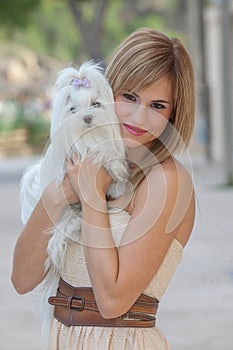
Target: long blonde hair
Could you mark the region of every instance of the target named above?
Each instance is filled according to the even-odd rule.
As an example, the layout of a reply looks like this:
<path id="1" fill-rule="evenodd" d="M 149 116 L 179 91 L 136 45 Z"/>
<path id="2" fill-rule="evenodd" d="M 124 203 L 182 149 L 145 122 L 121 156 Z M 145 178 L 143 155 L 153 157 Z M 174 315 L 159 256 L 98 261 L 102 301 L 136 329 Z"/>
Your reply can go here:
<path id="1" fill-rule="evenodd" d="M 157 137 L 150 147 L 150 155 L 144 159 L 143 164 L 140 164 L 140 169 L 136 168 L 131 175 L 131 181 L 136 188 L 150 168 L 157 163 L 161 163 L 169 157 L 182 150 L 182 148 L 187 147 L 191 137 L 194 125 L 195 117 L 195 83 L 193 66 L 188 52 L 179 39 L 175 38 L 171 38 L 160 32 L 150 28 L 140 28 L 127 37 L 116 50 L 111 59 L 106 70 L 106 75 L 112 87 L 114 96 L 117 97 L 122 90 L 138 92 L 150 86 L 163 77 L 167 76 L 170 81 L 173 98 L 174 110 L 165 129 L 158 139 Z"/>

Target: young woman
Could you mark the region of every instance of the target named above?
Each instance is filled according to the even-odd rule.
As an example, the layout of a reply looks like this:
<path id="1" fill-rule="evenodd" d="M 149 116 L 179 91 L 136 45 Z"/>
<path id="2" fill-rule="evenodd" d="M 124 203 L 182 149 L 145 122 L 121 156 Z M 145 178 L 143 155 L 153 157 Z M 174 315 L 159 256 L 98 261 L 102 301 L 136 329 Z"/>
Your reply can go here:
<path id="1" fill-rule="evenodd" d="M 67 175 L 59 188 L 52 182 L 45 190 L 23 230 L 16 244 L 12 276 L 13 283 L 18 293 L 25 293 L 35 288 L 47 276 L 44 267 L 47 256 L 47 248 L 50 236 L 46 231 L 59 220 L 66 205 L 80 201 L 82 206 L 82 245 L 70 240 L 65 254 L 64 265 L 59 273 L 61 277 L 58 294 L 50 299 L 50 303 L 56 306 L 50 334 L 50 350 L 104 349 L 118 350 L 123 349 L 147 349 L 164 350 L 170 347 L 163 334 L 155 324 L 155 316 L 158 305 L 181 259 L 183 249 L 191 234 L 195 216 L 195 203 L 192 179 L 188 172 L 174 157 L 177 152 L 187 147 L 193 129 L 195 109 L 195 94 L 193 69 L 189 55 L 181 42 L 177 39 L 171 39 L 156 30 L 144 28 L 134 32 L 119 46 L 107 67 L 106 74 L 112 87 L 115 99 L 115 107 L 127 151 L 130 169 L 131 195 L 128 190 L 121 198 L 113 201 L 106 197 L 106 191 L 111 181 L 110 177 L 103 167 L 99 168 L 87 157 L 81 164 L 74 153 L 72 160 L 66 160 Z"/>

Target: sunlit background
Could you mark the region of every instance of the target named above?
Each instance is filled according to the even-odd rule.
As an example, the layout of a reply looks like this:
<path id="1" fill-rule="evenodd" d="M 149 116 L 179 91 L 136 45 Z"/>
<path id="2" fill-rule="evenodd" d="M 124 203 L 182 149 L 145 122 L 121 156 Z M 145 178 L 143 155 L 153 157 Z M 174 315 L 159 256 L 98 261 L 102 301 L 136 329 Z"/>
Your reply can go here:
<path id="1" fill-rule="evenodd" d="M 0 0 L 0 188 L 1 192 L 0 211 L 0 279 L 1 293 L 0 350 L 41 350 L 38 321 L 32 311 L 31 295 L 21 296 L 17 295 L 10 282 L 13 248 L 21 228 L 19 194 L 19 181 L 24 169 L 40 157 L 49 138 L 49 127 L 56 75 L 60 69 L 68 65 L 77 65 L 88 59 L 103 60 L 106 65 L 114 48 L 130 33 L 138 27 L 152 27 L 179 38 L 186 44 L 194 62 L 197 85 L 197 107 L 195 131 L 189 149 L 197 198 L 197 218 L 193 235 L 184 253 L 183 261 L 162 301 L 158 317 L 158 324 L 170 342 L 173 350 L 233 350 L 233 300 L 233 218 L 233 67 L 233 0 L 16 0 Z"/>

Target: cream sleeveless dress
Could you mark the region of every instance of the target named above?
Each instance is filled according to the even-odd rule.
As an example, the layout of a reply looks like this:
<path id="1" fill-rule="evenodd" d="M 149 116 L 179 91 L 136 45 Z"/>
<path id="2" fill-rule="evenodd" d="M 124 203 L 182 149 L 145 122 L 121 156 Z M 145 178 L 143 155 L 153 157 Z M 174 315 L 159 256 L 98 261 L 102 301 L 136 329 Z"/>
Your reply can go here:
<path id="1" fill-rule="evenodd" d="M 80 327 L 75 326 L 67 327 L 55 319 L 53 319 L 52 324 L 50 343 L 49 350 L 171 350 L 171 349 L 163 334 L 158 327 L 150 328 L 132 328 L 88 327 L 84 326 Z M 160 300 L 166 289 L 175 271 L 178 264 L 181 260 L 183 248 L 181 244 L 174 238 L 167 253 L 163 260 L 159 269 L 144 292 L 146 294 Z M 76 287 L 87 286 L 91 286 L 86 264 L 82 245 L 70 240 L 69 241 L 65 258 L 64 267 L 60 272 L 60 276 L 67 282 Z M 109 212 L 112 232 L 116 245 L 118 246 L 126 227 L 130 217 L 129 213 L 123 210 L 117 209 L 111 209 Z"/>

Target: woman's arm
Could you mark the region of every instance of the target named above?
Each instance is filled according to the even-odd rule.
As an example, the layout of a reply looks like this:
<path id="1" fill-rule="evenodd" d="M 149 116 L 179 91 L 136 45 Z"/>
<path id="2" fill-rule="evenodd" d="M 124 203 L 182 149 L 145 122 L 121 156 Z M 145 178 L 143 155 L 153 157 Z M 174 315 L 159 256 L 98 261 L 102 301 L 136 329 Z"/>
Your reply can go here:
<path id="1" fill-rule="evenodd" d="M 66 177 L 61 186 L 57 187 L 54 181 L 48 185 L 30 217 L 23 229 L 16 243 L 14 254 L 13 263 L 12 275 L 11 279 L 14 286 L 18 293 L 23 294 L 35 288 L 43 279 L 46 273 L 45 268 L 45 263 L 47 256 L 47 248 L 49 240 L 51 236 L 49 231 L 59 220 L 67 203 L 75 203 L 79 201 L 76 193 L 73 190 L 68 177 Z"/>
<path id="2" fill-rule="evenodd" d="M 89 178 L 82 176 L 82 168 L 74 164 L 68 164 L 68 173 L 74 186 L 78 192 L 82 204 L 83 220 L 82 234 L 85 245 L 85 256 L 88 270 L 100 312 L 106 318 L 116 317 L 126 312 L 145 289 L 158 269 L 174 237 L 183 230 L 183 236 L 188 237 L 192 230 L 194 215 L 194 204 L 192 182 L 186 172 L 178 170 L 174 163 L 167 166 L 154 168 L 140 186 L 134 201 L 134 206 L 130 221 L 125 231 L 123 239 L 119 248 L 115 248 L 111 233 L 105 198 L 107 173 L 97 176 L 93 176 L 97 169 L 90 160 L 84 160 L 83 174 L 87 174 L 86 169 L 88 169 Z M 83 191 L 76 185 L 74 171 L 79 172 L 79 185 Z M 101 179 L 106 182 L 101 184 Z M 102 167 L 99 173 L 103 172 Z"/>

